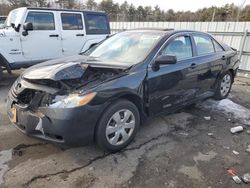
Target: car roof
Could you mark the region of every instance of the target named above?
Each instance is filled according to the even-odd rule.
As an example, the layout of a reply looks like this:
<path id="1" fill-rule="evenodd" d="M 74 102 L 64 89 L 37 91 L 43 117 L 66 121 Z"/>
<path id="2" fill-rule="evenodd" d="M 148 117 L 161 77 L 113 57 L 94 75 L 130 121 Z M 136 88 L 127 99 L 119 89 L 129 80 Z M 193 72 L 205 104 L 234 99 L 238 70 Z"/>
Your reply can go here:
<path id="1" fill-rule="evenodd" d="M 140 28 L 136 29 L 125 30 L 123 31 L 132 32 L 139 32 L 144 33 L 142 32 L 160 33 L 168 35 L 171 35 L 181 33 L 194 33 L 201 34 L 210 35 L 210 34 L 205 32 L 192 30 L 175 30 L 171 28 Z"/>
<path id="2" fill-rule="evenodd" d="M 38 7 L 40 8 L 36 7 L 23 7 L 26 8 L 29 10 L 42 10 L 57 11 L 64 11 L 73 12 L 77 12 L 92 13 L 96 13 L 107 14 L 103 11 L 97 11 L 85 10 L 69 9 L 63 9 L 51 8 L 41 7 L 43 8 Z"/>

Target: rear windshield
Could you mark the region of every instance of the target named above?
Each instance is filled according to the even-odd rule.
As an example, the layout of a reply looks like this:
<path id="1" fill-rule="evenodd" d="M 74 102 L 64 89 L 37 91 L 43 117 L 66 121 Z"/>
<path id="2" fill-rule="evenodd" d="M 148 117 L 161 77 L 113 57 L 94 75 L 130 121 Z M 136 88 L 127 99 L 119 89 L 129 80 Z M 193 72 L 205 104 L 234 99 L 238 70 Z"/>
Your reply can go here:
<path id="1" fill-rule="evenodd" d="M 91 13 L 85 13 L 84 18 L 85 16 L 86 32 L 88 34 L 110 34 L 109 22 L 107 16 L 105 14 Z"/>

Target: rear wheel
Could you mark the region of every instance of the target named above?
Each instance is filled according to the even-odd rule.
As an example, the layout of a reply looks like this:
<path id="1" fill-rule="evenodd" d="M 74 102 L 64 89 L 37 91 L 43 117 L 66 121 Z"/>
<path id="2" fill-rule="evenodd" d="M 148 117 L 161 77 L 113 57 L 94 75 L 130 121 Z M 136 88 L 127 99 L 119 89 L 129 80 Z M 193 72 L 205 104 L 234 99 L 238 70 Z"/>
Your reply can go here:
<path id="1" fill-rule="evenodd" d="M 220 81 L 219 85 L 216 91 L 215 98 L 216 99 L 220 100 L 223 99 L 227 98 L 228 94 L 229 95 L 232 85 L 233 81 L 233 77 L 231 73 L 232 72 L 226 72 Z"/>
<path id="2" fill-rule="evenodd" d="M 118 151 L 126 147 L 134 138 L 136 134 L 139 127 L 140 122 L 140 118 L 138 110 L 136 106 L 132 102 L 125 100 L 119 100 L 107 108 L 103 114 L 98 124 L 96 135 L 97 144 L 102 148 L 107 151 L 114 152 Z"/>

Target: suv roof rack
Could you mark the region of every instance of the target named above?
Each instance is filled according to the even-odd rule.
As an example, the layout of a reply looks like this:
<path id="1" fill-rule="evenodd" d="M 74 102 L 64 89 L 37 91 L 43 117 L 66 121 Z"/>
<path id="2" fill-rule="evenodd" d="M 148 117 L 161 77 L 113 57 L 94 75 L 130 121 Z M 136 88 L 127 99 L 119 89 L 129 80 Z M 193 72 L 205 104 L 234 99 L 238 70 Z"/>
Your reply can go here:
<path id="1" fill-rule="evenodd" d="M 99 13 L 103 13 L 107 14 L 103 11 L 97 11 L 87 10 L 83 9 L 85 10 L 75 9 L 64 9 L 56 8 L 40 7 L 19 7 L 22 8 L 26 8 L 32 10 L 42 10 L 57 11 L 64 11 L 79 12 L 86 12 L 95 13 L 95 12 Z"/>

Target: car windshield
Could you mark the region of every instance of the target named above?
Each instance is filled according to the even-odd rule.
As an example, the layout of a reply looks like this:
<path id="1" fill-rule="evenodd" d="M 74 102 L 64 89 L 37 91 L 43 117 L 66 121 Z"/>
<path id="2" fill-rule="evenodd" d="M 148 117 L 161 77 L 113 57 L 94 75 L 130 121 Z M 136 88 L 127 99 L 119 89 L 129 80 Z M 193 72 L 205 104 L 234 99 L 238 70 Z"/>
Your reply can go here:
<path id="1" fill-rule="evenodd" d="M 6 20 L 5 25 L 7 27 L 11 27 L 11 23 L 15 23 L 17 18 L 18 14 L 20 11 L 19 9 L 14 9 L 16 10 L 12 10 L 9 14 Z"/>
<path id="2" fill-rule="evenodd" d="M 97 58 L 101 60 L 110 61 L 110 63 L 116 63 L 114 62 L 130 65 L 136 64 L 143 61 L 147 56 L 148 54 L 157 43 L 163 35 L 163 33 L 159 32 L 123 32 L 115 35 L 102 42 L 101 44 L 97 46 L 87 54 L 91 57 Z"/>

